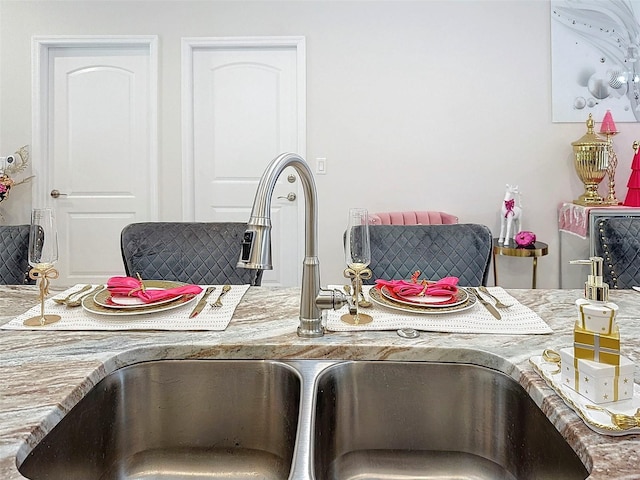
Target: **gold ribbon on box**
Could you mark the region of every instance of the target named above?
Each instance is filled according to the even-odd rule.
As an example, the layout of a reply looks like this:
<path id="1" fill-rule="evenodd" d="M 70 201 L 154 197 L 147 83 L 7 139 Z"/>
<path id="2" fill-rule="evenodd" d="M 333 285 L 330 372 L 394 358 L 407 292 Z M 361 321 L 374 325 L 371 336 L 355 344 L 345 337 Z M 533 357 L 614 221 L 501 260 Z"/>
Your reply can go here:
<path id="1" fill-rule="evenodd" d="M 618 382 L 620 374 L 620 369 L 619 365 L 614 366 L 615 370 L 613 381 L 613 396 L 614 398 L 610 401 L 617 401 L 619 397 L 619 393 Z M 574 376 L 575 380 L 574 383 L 575 385 L 574 390 L 579 391 L 580 374 L 579 367 L 579 359 L 576 357 L 574 357 Z"/>
<path id="2" fill-rule="evenodd" d="M 610 335 L 601 334 L 586 330 L 576 324 L 574 328 L 574 350 L 576 359 L 582 359 L 589 360 L 610 365 L 619 366 L 620 362 L 620 341 L 619 330 L 616 328 Z"/>
<path id="3" fill-rule="evenodd" d="M 612 309 L 604 306 L 602 314 L 602 318 L 604 318 L 608 315 L 608 319 L 606 331 L 602 332 L 604 334 L 610 334 L 614 331 L 615 323 L 614 321 L 616 312 Z M 586 331 L 587 331 L 585 317 L 589 317 L 589 314 L 584 312 L 584 308 L 587 304 L 579 305 L 580 319 L 580 327 Z"/>

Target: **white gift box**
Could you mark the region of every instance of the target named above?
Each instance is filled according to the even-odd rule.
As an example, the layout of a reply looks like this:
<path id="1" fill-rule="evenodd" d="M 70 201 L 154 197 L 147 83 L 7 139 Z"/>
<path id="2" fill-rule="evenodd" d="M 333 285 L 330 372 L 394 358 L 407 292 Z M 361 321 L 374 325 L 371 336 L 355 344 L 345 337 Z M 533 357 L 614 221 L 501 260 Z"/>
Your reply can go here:
<path id="1" fill-rule="evenodd" d="M 634 389 L 634 373 L 635 367 L 632 361 L 621 355 L 619 365 L 612 365 L 576 358 L 572 347 L 560 349 L 561 363 L 561 383 L 573 389 L 591 401 L 597 404 L 629 399 L 633 397 Z"/>
<path id="2" fill-rule="evenodd" d="M 608 335 L 612 333 L 616 325 L 615 320 L 618 309 L 617 305 L 611 302 L 594 302 L 584 299 L 580 299 L 576 301 L 579 312 L 579 325 L 584 329 L 595 333 Z"/>

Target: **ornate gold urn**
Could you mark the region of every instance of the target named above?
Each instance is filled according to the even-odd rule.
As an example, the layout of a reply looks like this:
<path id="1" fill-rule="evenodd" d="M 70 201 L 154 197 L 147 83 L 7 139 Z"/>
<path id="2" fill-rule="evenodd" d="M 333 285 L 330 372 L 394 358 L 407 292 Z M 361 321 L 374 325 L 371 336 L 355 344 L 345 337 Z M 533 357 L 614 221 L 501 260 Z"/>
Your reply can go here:
<path id="1" fill-rule="evenodd" d="M 598 194 L 598 184 L 603 180 L 607 173 L 609 165 L 609 160 L 610 144 L 608 140 L 598 135 L 594 131 L 594 121 L 590 113 L 586 122 L 587 128 L 587 133 L 578 140 L 572 143 L 574 154 L 574 164 L 578 176 L 583 183 L 585 188 L 585 192 L 572 203 L 586 206 L 601 205 L 605 203 L 604 198 Z"/>

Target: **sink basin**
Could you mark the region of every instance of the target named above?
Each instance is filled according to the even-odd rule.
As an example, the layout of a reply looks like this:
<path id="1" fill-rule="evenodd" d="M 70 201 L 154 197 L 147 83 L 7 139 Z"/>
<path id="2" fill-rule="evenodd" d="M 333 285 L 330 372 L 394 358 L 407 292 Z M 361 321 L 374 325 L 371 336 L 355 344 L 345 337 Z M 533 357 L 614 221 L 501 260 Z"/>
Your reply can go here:
<path id="1" fill-rule="evenodd" d="M 195 479 L 328 480 L 503 480 L 584 480 L 589 473 L 569 445 L 518 383 L 503 373 L 480 366 L 451 363 L 309 360 L 274 361 L 246 360 L 165 360 L 132 365 L 115 371 L 95 386 L 33 449 L 18 468 L 23 475 L 32 480 L 173 480 Z"/>
<path id="2" fill-rule="evenodd" d="M 313 458 L 311 468 L 316 480 L 393 479 L 539 479 L 584 480 L 589 474 L 575 453 L 521 386 L 509 376 L 487 368 L 465 364 L 392 362 L 345 362 L 328 367 L 319 374 L 316 385 L 316 400 L 311 429 Z"/>
<path id="3" fill-rule="evenodd" d="M 96 385 L 45 437 L 27 457 L 19 468 L 20 472 L 29 479 L 84 480 L 116 480 L 234 478 L 286 479 L 290 475 L 299 417 L 302 380 L 297 371 L 284 363 L 275 361 L 212 361 L 183 360 L 150 362 L 132 365 L 113 372 Z"/>

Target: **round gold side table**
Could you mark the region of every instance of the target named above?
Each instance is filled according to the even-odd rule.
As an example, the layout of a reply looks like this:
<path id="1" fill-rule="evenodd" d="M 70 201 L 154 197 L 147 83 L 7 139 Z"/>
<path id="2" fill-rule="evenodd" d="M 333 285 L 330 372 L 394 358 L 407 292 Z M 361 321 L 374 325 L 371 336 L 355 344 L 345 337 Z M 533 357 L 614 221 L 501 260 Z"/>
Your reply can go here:
<path id="1" fill-rule="evenodd" d="M 537 259 L 548 254 L 548 246 L 546 243 L 536 241 L 533 247 L 526 248 L 526 247 L 505 246 L 498 243 L 498 238 L 493 238 L 493 264 L 494 284 L 498 286 L 497 273 L 496 256 L 499 255 L 515 257 L 533 257 L 533 263 L 532 288 L 535 289 L 537 280 Z"/>

